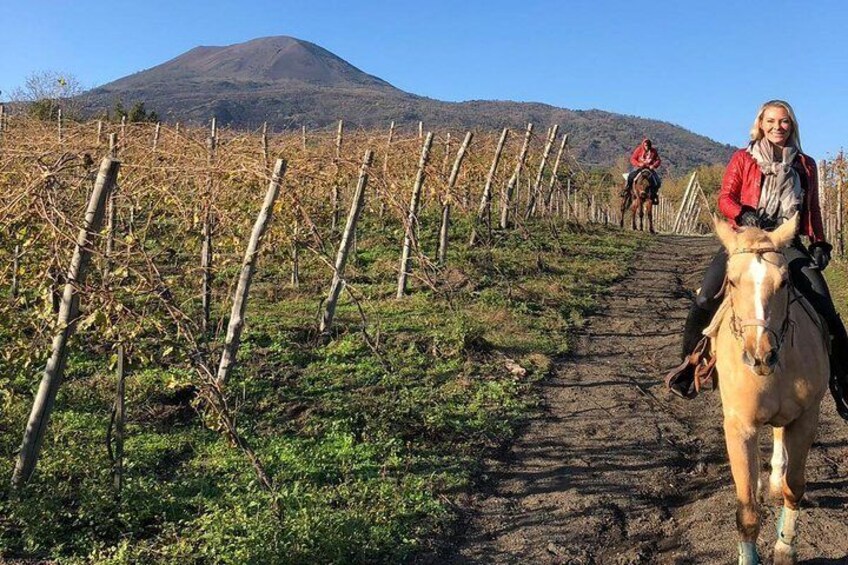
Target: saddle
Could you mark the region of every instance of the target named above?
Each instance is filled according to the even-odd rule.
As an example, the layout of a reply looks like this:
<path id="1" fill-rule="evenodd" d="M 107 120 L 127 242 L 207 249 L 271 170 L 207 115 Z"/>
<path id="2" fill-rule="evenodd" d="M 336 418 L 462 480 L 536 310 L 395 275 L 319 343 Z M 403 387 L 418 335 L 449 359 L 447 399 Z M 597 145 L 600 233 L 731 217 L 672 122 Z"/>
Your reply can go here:
<path id="1" fill-rule="evenodd" d="M 724 299 L 709 325 L 703 331 L 703 337 L 683 362 L 668 373 L 665 378 L 666 385 L 671 392 L 686 399 L 694 398 L 706 386 L 710 386 L 711 391 L 718 388 L 718 375 L 715 368 L 716 360 L 715 352 L 712 346 L 720 325 L 730 306 L 729 300 Z M 816 312 L 810 301 L 793 286 L 791 287 L 792 296 L 791 300 L 800 304 L 805 312 L 817 325 L 823 337 L 827 338 L 828 334 L 827 324 L 823 317 Z M 723 295 L 727 281 L 725 280 L 717 296 Z M 831 353 L 830 340 L 825 339 L 828 352 Z M 836 396 L 832 385 L 833 381 L 831 378 L 831 392 Z"/>

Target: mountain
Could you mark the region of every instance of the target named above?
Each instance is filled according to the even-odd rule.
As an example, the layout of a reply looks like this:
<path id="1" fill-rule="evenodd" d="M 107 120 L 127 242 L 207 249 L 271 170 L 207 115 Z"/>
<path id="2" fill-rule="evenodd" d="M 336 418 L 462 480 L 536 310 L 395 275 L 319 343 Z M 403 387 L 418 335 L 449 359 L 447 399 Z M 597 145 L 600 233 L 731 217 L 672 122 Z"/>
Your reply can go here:
<path id="1" fill-rule="evenodd" d="M 291 37 L 280 36 L 257 39 L 225 47 L 197 47 L 165 63 L 96 88 L 86 93 L 86 108 L 93 114 L 105 111 L 121 100 L 126 107 L 140 100 L 168 121 L 207 123 L 214 115 L 220 124 L 240 128 L 255 128 L 266 121 L 275 130 L 305 126 L 311 129 L 331 127 L 341 118 L 351 128 L 386 128 L 391 120 L 400 126 L 415 126 L 422 120 L 427 128 L 494 129 L 505 127 L 523 129 L 528 122 L 534 122 L 539 132 L 554 122 L 570 135 L 571 146 L 578 160 L 589 166 L 608 166 L 623 155 L 627 156 L 644 135 L 651 137 L 660 150 L 667 169 L 684 171 L 698 165 L 727 162 L 733 149 L 670 123 L 596 110 L 576 111 L 538 103 L 491 101 L 444 102 L 404 92 L 385 81 L 362 71 L 318 45 Z"/>

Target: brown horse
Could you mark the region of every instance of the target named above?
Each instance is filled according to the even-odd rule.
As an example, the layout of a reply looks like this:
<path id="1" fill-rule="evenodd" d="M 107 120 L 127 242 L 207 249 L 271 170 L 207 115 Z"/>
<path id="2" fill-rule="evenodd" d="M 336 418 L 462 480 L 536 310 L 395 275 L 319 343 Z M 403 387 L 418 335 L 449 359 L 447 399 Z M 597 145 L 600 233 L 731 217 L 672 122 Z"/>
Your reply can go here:
<path id="1" fill-rule="evenodd" d="M 795 546 L 799 505 L 806 489 L 805 464 L 818 427 L 820 403 L 828 387 L 829 363 L 826 324 L 790 284 L 786 259 L 780 249 L 792 243 L 797 227 L 797 215 L 770 233 L 750 227 L 737 232 L 727 223 L 716 221 L 716 232 L 728 254 L 725 300 L 712 325 L 714 330 L 713 351 L 719 377 L 726 444 L 737 495 L 736 519 L 739 536 L 739 565 L 759 564 L 756 545 L 760 529 L 758 490 L 760 467 L 758 441 L 759 430 L 766 424 L 774 426 L 774 445 L 770 483 L 771 494 L 784 500 L 778 527 L 778 540 L 774 548 L 774 564 L 794 564 L 797 560 Z"/>
<path id="2" fill-rule="evenodd" d="M 653 204 L 649 191 L 651 184 L 651 174 L 649 170 L 643 168 L 637 174 L 629 191 L 625 188 L 622 192 L 622 200 L 620 214 L 620 227 L 624 226 L 625 211 L 630 207 L 631 215 L 631 228 L 636 231 L 636 214 L 638 209 L 639 219 L 639 230 L 644 230 L 644 216 L 647 214 L 650 233 L 655 233 L 652 214 Z"/>

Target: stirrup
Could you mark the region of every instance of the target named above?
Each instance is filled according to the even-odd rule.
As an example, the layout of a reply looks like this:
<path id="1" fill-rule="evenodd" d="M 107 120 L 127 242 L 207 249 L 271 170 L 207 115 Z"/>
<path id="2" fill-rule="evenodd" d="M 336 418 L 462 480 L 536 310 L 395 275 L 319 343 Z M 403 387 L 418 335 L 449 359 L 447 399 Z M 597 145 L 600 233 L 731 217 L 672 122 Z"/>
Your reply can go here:
<path id="1" fill-rule="evenodd" d="M 690 354 L 676 367 L 666 375 L 665 380 L 667 387 L 672 393 L 685 399 L 690 399 L 695 397 L 708 382 L 712 389 L 716 388 L 717 379 L 715 375 L 715 358 L 710 355 L 709 345 L 711 340 L 705 336 L 698 343 Z"/>
<path id="2" fill-rule="evenodd" d="M 839 378 L 836 374 L 832 374 L 829 380 L 829 387 L 835 402 L 837 412 L 840 417 L 848 422 L 848 391 L 844 390 L 841 383 L 839 382 Z"/>
<path id="3" fill-rule="evenodd" d="M 693 399 L 698 393 L 694 385 L 695 379 L 695 366 L 690 363 L 688 356 L 682 363 L 667 374 L 665 378 L 666 385 L 670 392 L 684 399 Z"/>

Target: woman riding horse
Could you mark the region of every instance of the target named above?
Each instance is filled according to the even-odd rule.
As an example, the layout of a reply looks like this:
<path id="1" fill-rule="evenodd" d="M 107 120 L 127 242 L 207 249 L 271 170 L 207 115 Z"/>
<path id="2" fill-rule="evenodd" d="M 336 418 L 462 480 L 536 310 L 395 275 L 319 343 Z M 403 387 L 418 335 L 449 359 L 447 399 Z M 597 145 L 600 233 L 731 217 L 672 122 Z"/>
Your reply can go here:
<path id="1" fill-rule="evenodd" d="M 832 246 L 825 241 L 819 202 L 817 168 L 814 160 L 802 152 L 797 119 L 790 105 L 782 100 L 772 100 L 761 105 L 750 133 L 752 141 L 733 155 L 725 173 L 719 197 L 719 209 L 731 224 L 743 228 L 750 225 L 770 232 L 797 213 L 800 218 L 798 230 L 810 240 L 809 248 L 805 248 L 797 235 L 783 253 L 787 261 L 791 281 L 826 321 L 830 337 L 830 389 L 841 417 L 848 420 L 848 335 L 835 307 L 822 273 L 830 261 Z M 699 292 L 686 320 L 682 344 L 684 363 L 670 375 L 667 381 L 673 393 L 688 398 L 694 396 L 694 365 L 686 362 L 702 338 L 702 332 L 712 319 L 721 302 L 722 289 L 725 281 L 728 258 L 726 250 L 721 248 L 708 268 Z"/>
<path id="2" fill-rule="evenodd" d="M 757 544 L 761 527 L 759 491 L 760 475 L 759 431 L 766 425 L 772 425 L 774 437 L 769 484 L 771 496 L 782 500 L 783 506 L 777 525 L 778 537 L 773 554 L 773 565 L 797 565 L 799 509 L 806 492 L 806 462 L 819 426 L 820 404 L 828 389 L 829 371 L 827 334 L 824 321 L 790 283 L 789 250 L 797 234 L 798 213 L 771 232 L 752 227 L 737 232 L 727 223 L 716 220 L 716 232 L 728 255 L 725 299 L 708 331 L 719 377 L 725 441 L 737 498 L 738 565 L 760 565 Z"/>
<path id="3" fill-rule="evenodd" d="M 625 187 L 622 191 L 621 196 L 624 196 L 632 190 L 634 180 L 639 173 L 643 170 L 647 170 L 650 174 L 650 178 L 652 186 L 650 189 L 650 198 L 654 205 L 658 203 L 658 191 L 662 182 L 656 171 L 661 164 L 661 160 L 650 139 L 646 138 L 633 151 L 630 158 L 630 162 L 633 168 L 627 178 Z"/>

